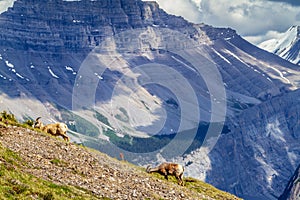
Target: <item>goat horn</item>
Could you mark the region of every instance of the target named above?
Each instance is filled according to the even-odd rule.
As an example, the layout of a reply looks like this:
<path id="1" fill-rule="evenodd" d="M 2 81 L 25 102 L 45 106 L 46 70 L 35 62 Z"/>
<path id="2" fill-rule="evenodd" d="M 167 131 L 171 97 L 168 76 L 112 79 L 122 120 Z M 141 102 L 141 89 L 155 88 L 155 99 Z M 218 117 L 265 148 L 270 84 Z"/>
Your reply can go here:
<path id="1" fill-rule="evenodd" d="M 151 170 L 151 165 L 148 165 L 146 168 L 146 172 L 149 172 L 150 168 Z"/>

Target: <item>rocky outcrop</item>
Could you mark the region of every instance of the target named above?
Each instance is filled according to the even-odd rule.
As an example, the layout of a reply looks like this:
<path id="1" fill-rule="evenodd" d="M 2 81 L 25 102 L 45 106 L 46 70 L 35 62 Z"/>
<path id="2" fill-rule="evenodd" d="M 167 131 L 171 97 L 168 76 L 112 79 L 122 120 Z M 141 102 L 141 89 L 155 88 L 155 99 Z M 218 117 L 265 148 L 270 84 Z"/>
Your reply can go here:
<path id="1" fill-rule="evenodd" d="M 229 131 L 221 135 L 214 149 L 208 155 L 209 159 L 207 161 L 205 156 L 201 156 L 201 152 L 195 152 L 195 155 L 190 158 L 186 159 L 186 162 L 191 161 L 189 174 L 197 174 L 197 170 L 199 174 L 206 173 L 206 181 L 220 188 L 225 189 L 246 199 L 277 199 L 283 192 L 291 177 L 298 165 L 300 159 L 299 148 L 300 117 L 299 115 L 300 111 L 299 100 L 300 90 L 298 90 L 279 97 L 274 98 L 251 108 L 246 109 L 236 118 L 226 124 Z"/>

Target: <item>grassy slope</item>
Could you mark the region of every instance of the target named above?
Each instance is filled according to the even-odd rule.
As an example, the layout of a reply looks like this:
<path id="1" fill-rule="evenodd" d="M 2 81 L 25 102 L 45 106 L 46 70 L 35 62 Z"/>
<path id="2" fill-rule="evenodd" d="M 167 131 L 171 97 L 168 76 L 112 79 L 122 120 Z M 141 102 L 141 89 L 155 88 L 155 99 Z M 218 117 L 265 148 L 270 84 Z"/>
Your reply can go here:
<path id="1" fill-rule="evenodd" d="M 3 147 L 0 142 L 0 199 L 45 199 L 43 200 L 62 199 L 109 199 L 107 198 L 101 198 L 94 195 L 89 191 L 82 188 L 72 186 L 60 185 L 36 177 L 27 173 L 23 172 L 22 168 L 26 168 L 27 163 L 22 160 L 17 153 Z M 210 185 L 196 179 L 190 178 L 185 178 L 185 185 L 186 189 L 200 193 L 207 197 L 206 199 L 218 199 L 223 200 L 238 199 L 238 198 L 228 193 L 221 191 Z M 0 114 L 0 125 L 5 126 L 12 123 L 15 126 L 24 126 L 30 129 L 30 126 L 18 123 L 15 119 L 4 119 Z M 127 163 L 128 167 L 132 168 L 141 173 L 145 174 L 145 169 L 134 165 L 130 163 Z M 164 180 L 163 176 L 154 173 L 150 175 L 156 179 L 160 179 Z M 170 177 L 169 181 L 176 183 L 177 182 L 174 177 Z M 95 150 L 84 148 L 86 150 L 95 152 Z"/>
<path id="2" fill-rule="evenodd" d="M 30 199 L 28 198 L 37 199 L 42 199 L 46 200 L 59 199 L 63 200 L 74 199 L 101 199 L 89 193 L 90 192 L 80 188 L 76 188 L 71 186 L 58 185 L 51 182 L 40 179 L 33 176 L 29 174 L 22 172 L 21 168 L 27 164 L 21 160 L 17 154 L 1 146 L 0 147 L 0 195 L 1 199 Z"/>
<path id="3" fill-rule="evenodd" d="M 31 197 L 33 199 L 42 199 L 47 200 L 58 199 L 62 200 L 75 199 L 107 199 L 105 198 L 100 198 L 95 196 L 88 191 L 84 190 L 84 189 L 71 186 L 60 185 L 47 181 L 37 178 L 29 174 L 22 172 L 21 167 L 27 165 L 21 160 L 17 154 L 7 149 L 0 146 L 0 195 L 1 199 L 27 199 Z M 208 184 L 202 182 L 196 179 L 190 178 L 185 178 L 185 187 L 195 191 L 206 195 L 214 199 L 220 199 L 224 200 L 228 199 L 238 199 L 230 194 L 219 190 Z M 164 177 L 158 174 L 153 174 L 154 177 L 164 180 Z M 170 176 L 170 181 L 176 183 L 176 179 Z M 131 167 L 136 167 L 131 164 L 127 164 Z M 140 168 L 139 168 L 141 170 L 145 170 Z"/>

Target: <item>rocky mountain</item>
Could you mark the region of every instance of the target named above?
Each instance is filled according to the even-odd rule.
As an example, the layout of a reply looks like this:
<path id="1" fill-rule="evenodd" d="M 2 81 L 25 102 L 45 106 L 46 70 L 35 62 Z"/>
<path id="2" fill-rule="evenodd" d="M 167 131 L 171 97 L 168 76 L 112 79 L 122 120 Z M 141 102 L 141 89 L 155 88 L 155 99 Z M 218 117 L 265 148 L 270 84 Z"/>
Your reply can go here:
<path id="1" fill-rule="evenodd" d="M 295 64 L 299 65 L 300 63 L 300 34 L 300 26 L 292 26 L 283 34 L 281 38 L 277 39 L 272 39 L 265 41 L 258 45 L 261 48 L 278 55 L 283 58 Z"/>
<path id="2" fill-rule="evenodd" d="M 233 121 L 227 123 L 229 132 L 221 135 L 214 149 L 206 155 L 203 151 L 196 151 L 192 154 L 187 156 L 184 160 L 190 163 L 190 168 L 188 168 L 188 174 L 206 174 L 206 181 L 220 188 L 222 188 L 241 196 L 246 199 L 276 199 L 281 195 L 298 165 L 299 161 L 299 147 L 298 143 L 299 125 L 299 90 L 277 97 L 246 110 L 242 113 Z M 248 190 L 244 191 L 245 187 Z"/>
<path id="3" fill-rule="evenodd" d="M 296 171 L 292 177 L 291 178 L 284 192 L 279 198 L 279 200 L 295 200 L 299 199 L 299 172 L 299 166 Z"/>
<path id="4" fill-rule="evenodd" d="M 299 110 L 299 77 L 300 71 L 298 66 L 252 45 L 243 39 L 231 28 L 217 28 L 202 24 L 192 24 L 179 17 L 167 14 L 154 2 L 144 2 L 137 0 L 66 1 L 60 0 L 17 0 L 12 8 L 0 15 L 0 109 L 13 112 L 20 120 L 34 119 L 40 115 L 46 124 L 52 121 L 63 121 L 68 124 L 72 141 L 94 148 L 115 157 L 122 151 L 129 161 L 142 165 L 150 163 L 155 164 L 164 160 L 175 160 L 186 165 L 186 174 L 205 180 L 222 189 L 236 194 L 247 199 L 275 199 L 279 197 L 300 162 L 297 146 L 299 142 L 298 132 Z"/>
<path id="5" fill-rule="evenodd" d="M 62 140 L 34 130 L 4 124 L 6 121 L 1 118 L 3 122 L 0 122 L 0 171 L 1 175 L 0 179 L 1 183 L 0 190 L 1 198 L 8 199 L 14 198 L 19 199 L 109 199 L 207 199 L 212 200 L 216 199 L 238 200 L 239 198 L 224 192 L 220 191 L 213 187 L 197 180 L 185 177 L 186 182 L 186 186 L 179 186 L 174 179 L 167 181 L 161 176 L 150 175 L 145 172 L 145 168 L 141 168 L 133 165 L 125 161 L 120 161 L 99 152 L 71 143 L 67 143 Z"/>

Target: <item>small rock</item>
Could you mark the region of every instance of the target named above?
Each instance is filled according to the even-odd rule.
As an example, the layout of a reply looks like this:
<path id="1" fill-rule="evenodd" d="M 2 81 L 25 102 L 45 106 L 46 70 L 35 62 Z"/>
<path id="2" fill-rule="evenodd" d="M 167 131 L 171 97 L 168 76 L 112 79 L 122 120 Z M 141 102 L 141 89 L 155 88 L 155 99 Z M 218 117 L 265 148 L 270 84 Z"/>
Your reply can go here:
<path id="1" fill-rule="evenodd" d="M 114 181 L 115 181 L 115 178 L 111 177 L 110 176 L 109 180 Z"/>
<path id="2" fill-rule="evenodd" d="M 133 190 L 132 196 L 135 197 L 139 196 L 136 194 L 136 190 Z"/>

